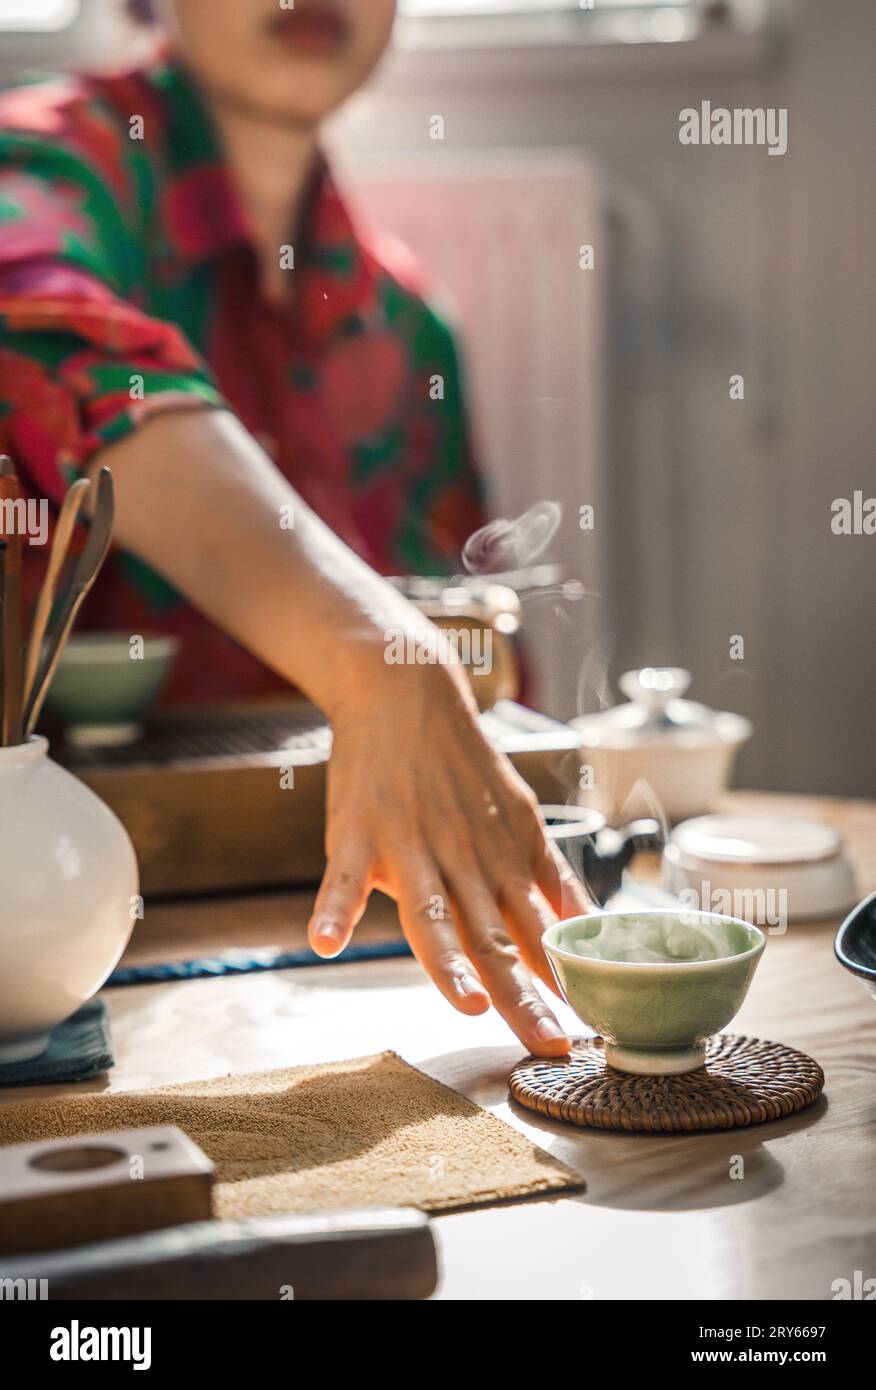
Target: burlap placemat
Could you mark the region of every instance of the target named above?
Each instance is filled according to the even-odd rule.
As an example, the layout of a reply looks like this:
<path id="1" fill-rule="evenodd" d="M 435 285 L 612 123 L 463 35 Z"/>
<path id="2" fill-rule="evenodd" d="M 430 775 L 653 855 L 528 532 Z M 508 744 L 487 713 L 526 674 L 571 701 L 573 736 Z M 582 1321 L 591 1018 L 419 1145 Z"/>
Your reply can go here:
<path id="1" fill-rule="evenodd" d="M 224 1219 L 357 1207 L 406 1206 L 435 1211 L 584 1187 L 581 1178 L 501 1120 L 404 1062 L 396 1053 L 390 1052 L 354 1060 L 183 1083 L 148 1091 L 58 1097 L 0 1105 L 0 1145 L 132 1127 L 174 1123 L 202 1148 L 216 1165 L 215 1215 Z"/>

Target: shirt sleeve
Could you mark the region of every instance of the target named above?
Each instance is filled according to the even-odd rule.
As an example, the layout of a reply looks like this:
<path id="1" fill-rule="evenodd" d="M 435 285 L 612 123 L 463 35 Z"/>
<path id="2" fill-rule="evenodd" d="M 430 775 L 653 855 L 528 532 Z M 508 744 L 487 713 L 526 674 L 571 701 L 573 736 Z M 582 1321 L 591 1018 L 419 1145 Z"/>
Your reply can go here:
<path id="1" fill-rule="evenodd" d="M 469 407 L 464 355 L 457 338 L 447 320 L 433 307 L 429 316 L 432 322 L 431 333 L 434 343 L 434 359 L 438 365 L 438 381 L 443 380 L 444 393 L 442 429 L 440 484 L 428 510 L 426 520 L 427 543 L 432 551 L 443 559 L 447 569 L 460 569 L 465 545 L 487 520 L 487 502 L 485 482 L 479 465 Z"/>
<path id="2" fill-rule="evenodd" d="M 133 166 L 131 142 L 112 115 L 72 83 L 18 89 L 0 98 L 0 448 L 14 457 L 37 492 L 59 501 L 70 478 L 100 449 L 125 437 L 158 412 L 185 407 L 226 405 L 203 362 L 177 326 L 149 315 L 142 306 L 147 264 L 142 182 Z"/>
<path id="3" fill-rule="evenodd" d="M 486 489 L 478 461 L 468 404 L 463 355 L 444 306 L 425 299 L 417 303 L 416 326 L 411 348 L 418 384 L 415 394 L 409 466 L 414 474 L 405 538 L 406 559 L 413 573 L 450 573 L 462 569 L 465 545 L 487 519 Z M 419 443 L 427 446 L 422 469 L 416 465 Z"/>

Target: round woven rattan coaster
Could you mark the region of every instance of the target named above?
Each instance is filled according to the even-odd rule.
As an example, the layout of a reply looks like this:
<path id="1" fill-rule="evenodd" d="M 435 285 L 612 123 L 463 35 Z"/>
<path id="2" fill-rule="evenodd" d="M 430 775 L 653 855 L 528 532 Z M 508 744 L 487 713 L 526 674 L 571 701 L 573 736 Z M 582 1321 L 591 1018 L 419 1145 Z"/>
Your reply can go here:
<path id="1" fill-rule="evenodd" d="M 547 1116 L 581 1126 L 636 1132 L 681 1132 L 747 1126 L 786 1116 L 811 1104 L 823 1090 L 824 1076 L 818 1064 L 805 1054 L 781 1044 L 730 1034 L 714 1038 L 708 1048 L 705 1066 L 694 1072 L 667 1076 L 629 1075 L 606 1065 L 601 1039 L 579 1039 L 566 1059 L 527 1058 L 516 1065 L 509 1077 L 510 1095 L 522 1105 Z"/>

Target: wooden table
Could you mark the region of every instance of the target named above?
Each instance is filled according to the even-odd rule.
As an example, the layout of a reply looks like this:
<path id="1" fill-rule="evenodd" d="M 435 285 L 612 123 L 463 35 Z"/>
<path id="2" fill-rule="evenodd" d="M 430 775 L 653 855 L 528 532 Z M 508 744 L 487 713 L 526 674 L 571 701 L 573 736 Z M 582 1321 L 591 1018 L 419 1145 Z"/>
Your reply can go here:
<path id="1" fill-rule="evenodd" d="M 471 1299 L 831 1298 L 831 1282 L 862 1270 L 865 1278 L 876 1276 L 876 1010 L 861 985 L 838 966 L 831 951 L 836 923 L 794 926 L 772 938 L 734 1030 L 786 1042 L 810 1052 L 826 1070 L 826 1097 L 803 1115 L 746 1130 L 682 1137 L 640 1137 L 574 1130 L 510 1108 L 505 1077 L 522 1050 L 496 1015 L 467 1020 L 450 1009 L 412 960 L 335 965 L 254 975 L 107 990 L 118 1062 L 107 1081 L 74 1088 L 124 1090 L 179 1080 L 367 1054 L 390 1048 L 523 1131 L 586 1176 L 586 1194 L 451 1215 L 435 1220 L 444 1272 L 439 1297 Z M 129 960 L 143 959 L 175 941 L 178 955 L 214 951 L 226 941 L 261 945 L 282 935 L 290 946 L 300 942 L 310 896 L 297 893 L 216 904 L 148 908 Z M 862 895 L 876 887 L 876 804 L 736 795 L 729 802 L 737 808 L 819 816 L 840 826 L 855 859 Z M 365 929 L 372 937 L 393 929 L 386 903 L 375 906 Z M 0 1101 L 47 1094 L 48 1088 L 0 1092 Z M 575 1030 L 574 1017 L 561 1007 L 563 1022 Z M 741 1157 L 745 1176 L 732 1177 Z"/>

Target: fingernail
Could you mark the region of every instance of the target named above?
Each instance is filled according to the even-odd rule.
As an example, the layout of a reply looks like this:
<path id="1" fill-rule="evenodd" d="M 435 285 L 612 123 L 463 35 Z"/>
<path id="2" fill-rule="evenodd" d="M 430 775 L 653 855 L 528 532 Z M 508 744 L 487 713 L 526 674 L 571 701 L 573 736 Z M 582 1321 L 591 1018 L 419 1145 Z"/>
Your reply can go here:
<path id="1" fill-rule="evenodd" d="M 486 992 L 482 984 L 477 978 L 470 974 L 467 974 L 456 977 L 455 984 L 458 991 L 462 996 L 484 995 Z"/>
<path id="2" fill-rule="evenodd" d="M 343 930 L 338 924 L 330 921 L 319 922 L 315 929 L 314 935 L 317 940 L 327 946 L 337 948 L 343 940 Z"/>
<path id="3" fill-rule="evenodd" d="M 542 1016 L 537 1022 L 535 1031 L 537 1036 L 544 1041 L 553 1041 L 566 1040 L 566 1035 L 557 1021 L 548 1016 Z"/>

